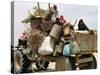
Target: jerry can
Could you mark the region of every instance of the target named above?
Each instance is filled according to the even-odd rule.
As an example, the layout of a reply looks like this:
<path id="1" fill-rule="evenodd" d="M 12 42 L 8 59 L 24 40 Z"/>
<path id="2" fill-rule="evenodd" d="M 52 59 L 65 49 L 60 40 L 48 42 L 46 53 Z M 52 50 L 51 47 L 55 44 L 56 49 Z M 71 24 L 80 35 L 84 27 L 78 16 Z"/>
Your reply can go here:
<path id="1" fill-rule="evenodd" d="M 38 51 L 39 54 L 44 55 L 48 55 L 52 54 L 55 44 L 55 42 L 53 38 L 49 36 L 47 36 L 44 40 Z"/>

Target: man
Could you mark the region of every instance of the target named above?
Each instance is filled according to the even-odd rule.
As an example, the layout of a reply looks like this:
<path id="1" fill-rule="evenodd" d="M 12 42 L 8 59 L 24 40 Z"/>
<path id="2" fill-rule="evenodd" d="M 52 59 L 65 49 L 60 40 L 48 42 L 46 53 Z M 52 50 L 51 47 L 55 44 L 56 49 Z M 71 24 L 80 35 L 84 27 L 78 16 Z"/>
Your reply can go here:
<path id="1" fill-rule="evenodd" d="M 58 16 L 58 12 L 57 7 L 56 5 L 53 5 L 53 8 L 51 10 L 53 13 L 53 18 L 56 18 Z"/>
<path id="2" fill-rule="evenodd" d="M 45 20 L 47 20 L 47 21 L 52 19 L 55 20 L 58 15 L 58 13 L 57 6 L 55 5 L 52 6 L 54 7 L 50 7 L 50 11 L 48 11 L 46 15 Z"/>

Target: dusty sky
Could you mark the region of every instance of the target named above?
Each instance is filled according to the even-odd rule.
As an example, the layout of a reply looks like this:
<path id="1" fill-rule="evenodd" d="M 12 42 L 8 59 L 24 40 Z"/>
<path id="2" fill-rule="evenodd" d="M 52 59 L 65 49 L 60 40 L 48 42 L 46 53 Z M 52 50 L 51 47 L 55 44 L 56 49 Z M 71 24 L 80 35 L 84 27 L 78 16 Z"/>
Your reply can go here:
<path id="1" fill-rule="evenodd" d="M 67 21 L 71 21 L 71 22 L 73 25 L 76 19 L 79 21 L 79 19 L 80 19 L 82 18 L 87 26 L 91 29 L 97 29 L 97 7 L 95 6 L 78 5 L 74 5 L 73 3 L 73 5 L 67 4 L 56 4 L 58 8 L 59 14 L 59 15 L 63 15 Z M 27 25 L 22 23 L 20 22 L 28 16 L 28 11 L 29 9 L 32 13 L 33 8 L 38 5 L 36 4 L 38 3 L 28 2 L 22 2 L 18 1 L 20 2 L 15 2 L 14 5 L 14 44 L 17 45 L 17 42 L 20 35 L 27 27 L 29 25 L 28 23 Z M 46 3 L 40 3 L 40 8 L 46 9 L 47 11 L 48 7 L 48 4 Z M 76 29 L 77 29 L 77 25 L 78 23 L 77 21 L 75 28 Z M 51 6 L 53 5 L 52 3 Z"/>

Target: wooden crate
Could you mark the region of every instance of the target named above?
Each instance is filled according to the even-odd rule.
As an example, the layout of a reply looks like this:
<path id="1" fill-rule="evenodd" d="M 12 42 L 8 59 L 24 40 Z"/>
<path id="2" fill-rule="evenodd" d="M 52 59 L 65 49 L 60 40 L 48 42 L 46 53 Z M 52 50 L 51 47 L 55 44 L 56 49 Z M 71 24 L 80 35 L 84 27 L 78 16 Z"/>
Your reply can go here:
<path id="1" fill-rule="evenodd" d="M 88 54 L 87 53 L 97 52 L 97 34 L 91 35 L 87 32 L 86 33 L 82 32 L 84 33 L 80 32 L 82 33 L 79 32 L 76 32 L 76 40 L 78 44 L 80 49 L 80 53 L 86 54 L 84 53 Z"/>

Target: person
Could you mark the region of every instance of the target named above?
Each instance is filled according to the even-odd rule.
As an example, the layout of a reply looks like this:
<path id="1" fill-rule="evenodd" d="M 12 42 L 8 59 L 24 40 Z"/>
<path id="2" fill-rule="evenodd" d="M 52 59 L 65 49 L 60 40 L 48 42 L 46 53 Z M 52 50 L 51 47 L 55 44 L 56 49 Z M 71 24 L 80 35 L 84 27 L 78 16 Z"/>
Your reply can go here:
<path id="1" fill-rule="evenodd" d="M 66 25 L 66 21 L 63 16 L 59 16 L 61 17 L 56 17 L 56 18 L 53 24 L 55 24 L 62 25 L 62 27 L 65 23 Z"/>
<path id="2" fill-rule="evenodd" d="M 47 12 L 42 24 L 43 31 L 44 30 L 47 34 L 48 35 L 49 34 L 53 26 L 53 22 L 54 23 L 57 16 L 58 16 L 58 12 L 57 7 L 56 5 L 52 5 L 54 6 L 50 7 L 49 12 L 47 9 Z"/>
<path id="3" fill-rule="evenodd" d="M 60 24 L 61 22 L 63 26 L 66 22 L 66 19 L 65 21 L 64 16 L 60 16 Z"/>
<path id="4" fill-rule="evenodd" d="M 70 24 L 67 24 L 63 26 L 63 38 L 60 39 L 64 42 L 63 55 L 68 56 L 72 54 L 78 54 L 80 51 L 79 47 L 76 41 L 76 37 L 75 34 L 74 29 L 72 29 Z"/>
<path id="5" fill-rule="evenodd" d="M 78 30 L 87 30 L 88 32 L 89 29 L 85 24 L 83 20 L 84 19 L 80 19 L 78 25 Z"/>
<path id="6" fill-rule="evenodd" d="M 50 11 L 47 12 L 45 19 L 47 21 L 52 19 L 55 20 L 58 15 L 58 13 L 57 6 L 55 5 L 52 6 L 54 7 L 50 7 Z"/>
<path id="7" fill-rule="evenodd" d="M 55 19 L 58 15 L 58 10 L 56 5 L 53 5 L 53 7 L 51 7 L 51 10 L 53 13 L 52 19 L 53 17 Z"/>
<path id="8" fill-rule="evenodd" d="M 18 46 L 23 46 L 23 47 L 27 45 L 27 33 L 25 32 L 23 32 L 18 40 Z"/>
<path id="9" fill-rule="evenodd" d="M 63 27 L 63 36 L 65 40 L 67 43 L 75 41 L 75 36 L 74 29 L 72 29 L 70 24 L 65 24 Z"/>
<path id="10" fill-rule="evenodd" d="M 60 21 L 59 17 L 57 17 L 53 24 L 54 25 L 55 24 L 62 25 L 62 23 Z"/>

